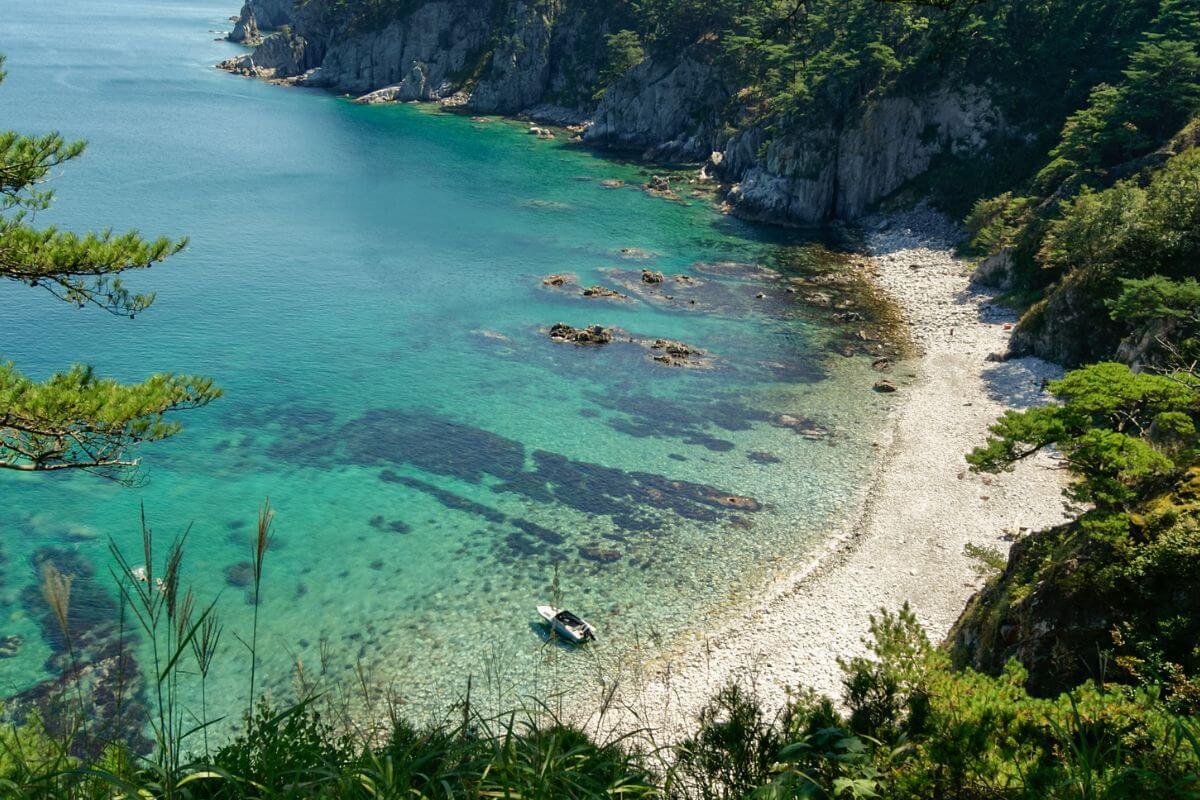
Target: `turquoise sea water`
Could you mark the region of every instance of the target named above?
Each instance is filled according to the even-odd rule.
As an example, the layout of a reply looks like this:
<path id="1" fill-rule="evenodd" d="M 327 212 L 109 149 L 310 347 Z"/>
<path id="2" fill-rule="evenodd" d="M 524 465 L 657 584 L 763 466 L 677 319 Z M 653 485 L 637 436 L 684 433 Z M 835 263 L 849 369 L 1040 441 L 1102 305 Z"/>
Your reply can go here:
<path id="1" fill-rule="evenodd" d="M 548 599 L 556 565 L 564 599 L 603 631 L 592 656 L 564 654 L 568 668 L 638 661 L 713 623 L 773 576 L 798 564 L 846 519 L 870 466 L 872 433 L 888 402 L 870 392 L 869 357 L 840 355 L 851 332 L 784 290 L 784 279 L 819 271 L 829 258 L 822 245 L 719 215 L 704 198 L 670 203 L 633 188 L 605 188 L 602 179 L 644 182 L 647 171 L 564 143 L 539 141 L 517 123 L 481 122 L 416 106 L 362 107 L 324 93 L 268 86 L 211 69 L 240 48 L 213 40 L 237 2 L 125 2 L 9 0 L 0 19 L 0 45 L 10 74 L 0 90 L 0 127 L 87 138 L 88 153 L 54 178 L 58 201 L 37 223 L 190 236 L 186 252 L 129 283 L 159 293 L 154 308 L 134 321 L 69 307 L 32 288 L 0 285 L 0 356 L 39 377 L 78 360 L 128 380 L 161 370 L 213 375 L 226 397 L 186 417 L 182 436 L 144 450 L 145 481 L 132 489 L 86 475 L 0 476 L 0 634 L 23 637 L 20 652 L 0 662 L 0 691 L 20 692 L 45 679 L 54 641 L 41 621 L 34 563 L 46 557 L 106 581 L 108 536 L 132 553 L 137 542 L 139 502 L 161 541 L 191 525 L 186 574 L 202 598 L 218 595 L 226 643 L 208 692 L 222 712 L 236 712 L 244 701 L 245 658 L 233 635 L 249 631 L 244 568 L 256 508 L 268 495 L 278 514 L 262 613 L 263 675 L 276 692 L 288 687 L 294 658 L 316 665 L 325 641 L 335 676 L 359 662 L 380 682 L 391 682 L 415 711 L 443 707 L 473 675 L 504 670 L 512 693 L 532 692 L 548 653 L 531 625 L 533 604 Z M 638 345 L 581 348 L 549 341 L 543 329 L 558 321 L 617 325 L 637 336 L 678 338 L 713 353 L 712 369 L 663 367 Z M 541 275 L 571 271 L 581 283 L 640 288 L 643 265 L 668 274 L 667 288 L 623 302 L 582 299 L 575 290 L 544 288 Z M 778 416 L 785 413 L 828 435 L 800 436 Z"/>

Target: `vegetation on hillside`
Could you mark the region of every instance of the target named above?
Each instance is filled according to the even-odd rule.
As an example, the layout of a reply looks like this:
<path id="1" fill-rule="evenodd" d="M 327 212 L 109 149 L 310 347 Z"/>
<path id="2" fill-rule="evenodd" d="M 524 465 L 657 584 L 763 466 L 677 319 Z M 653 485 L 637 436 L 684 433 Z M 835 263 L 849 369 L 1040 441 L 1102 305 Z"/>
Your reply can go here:
<path id="1" fill-rule="evenodd" d="M 220 394 L 208 378 L 158 374 L 136 385 L 98 377 L 89 367 L 76 366 L 40 382 L 24 376 L 13 364 L 0 362 L 0 469 L 30 471 L 81 469 L 128 481 L 138 462 L 132 452 L 136 445 L 168 438 L 179 430 L 178 423 L 166 418 L 174 412 L 205 405 Z M 0 278 L 46 289 L 54 296 L 79 307 L 92 306 L 130 318 L 151 306 L 153 295 L 131 293 L 120 280 L 121 273 L 149 267 L 180 251 L 187 241 L 145 240 L 135 232 L 115 235 L 109 231 L 84 234 L 32 226 L 32 216 L 50 206 L 54 193 L 41 187 L 54 169 L 84 153 L 84 142 L 68 142 L 56 133 L 33 137 L 0 130 Z"/>
<path id="2" fill-rule="evenodd" d="M 1184 712 L 1200 713 L 1200 486 L 1200 376 L 1185 368 L 1163 373 L 1135 373 L 1121 363 L 1099 363 L 1075 371 L 1050 386 L 1058 404 L 1006 414 L 993 428 L 994 437 L 968 457 L 976 469 L 1001 470 L 1038 451 L 1051 446 L 1060 451 L 1073 478 L 1068 493 L 1086 509 L 1073 523 L 1034 534 L 1016 546 L 1006 569 L 967 610 L 955 641 L 959 661 L 997 672 L 1011 658 L 1019 658 L 1030 672 L 1030 689 L 1042 694 L 1058 694 L 1089 678 L 1161 687 L 1170 705 Z"/>

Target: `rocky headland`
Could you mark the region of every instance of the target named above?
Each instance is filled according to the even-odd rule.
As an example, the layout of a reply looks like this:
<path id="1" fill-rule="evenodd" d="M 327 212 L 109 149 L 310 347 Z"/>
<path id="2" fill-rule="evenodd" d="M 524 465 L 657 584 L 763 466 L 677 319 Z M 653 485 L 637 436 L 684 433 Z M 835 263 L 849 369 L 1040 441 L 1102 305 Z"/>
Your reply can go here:
<path id="1" fill-rule="evenodd" d="M 693 163 L 722 190 L 732 214 L 773 223 L 807 225 L 858 218 L 877 202 L 926 172 L 938 156 L 976 154 L 994 135 L 1012 132 L 983 89 L 969 85 L 945 85 L 873 100 L 845 119 L 802 122 L 776 131 L 741 106 L 737 88 L 722 72 L 716 52 L 698 43 L 670 55 L 652 54 L 604 86 L 605 38 L 617 24 L 594 4 L 578 2 L 542 4 L 524 0 L 427 0 L 402 15 L 370 24 L 340 18 L 331 0 L 314 0 L 295 8 L 286 0 L 246 0 L 230 38 L 255 48 L 218 66 L 236 74 L 341 92 L 367 103 L 417 101 L 436 102 L 474 114 L 521 115 L 539 122 L 573 127 L 574 135 L 585 144 L 636 152 L 650 159 Z M 669 197 L 674 194 L 665 180 L 647 190 Z M 274 30 L 258 42 L 259 31 Z"/>

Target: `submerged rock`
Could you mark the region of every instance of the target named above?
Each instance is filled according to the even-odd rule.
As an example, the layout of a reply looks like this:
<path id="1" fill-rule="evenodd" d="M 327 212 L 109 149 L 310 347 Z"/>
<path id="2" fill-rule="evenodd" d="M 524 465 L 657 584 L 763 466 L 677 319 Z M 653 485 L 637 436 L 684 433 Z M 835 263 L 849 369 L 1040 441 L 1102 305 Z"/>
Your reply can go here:
<path id="1" fill-rule="evenodd" d="M 649 180 L 645 185 L 645 188 L 655 191 L 664 192 L 669 192 L 671 188 L 669 179 L 665 177 L 657 175 L 652 175 Z"/>
<path id="2" fill-rule="evenodd" d="M 542 284 L 546 286 L 557 287 L 562 287 L 574 281 L 574 276 L 569 273 L 561 273 L 546 276 L 542 280 Z"/>
<path id="3" fill-rule="evenodd" d="M 608 549 L 592 545 L 594 546 L 581 546 L 579 549 L 580 556 L 588 560 L 600 563 L 613 563 L 621 558 L 620 552 L 616 550 Z"/>
<path id="4" fill-rule="evenodd" d="M 705 351 L 680 341 L 660 338 L 649 342 L 648 346 L 652 352 L 651 358 L 656 362 L 674 366 L 690 366 L 694 367 L 711 365 L 711 360 Z"/>
<path id="5" fill-rule="evenodd" d="M 19 652 L 24 642 L 23 638 L 18 635 L 11 635 L 0 638 L 0 658 L 10 658 L 16 656 Z"/>
<path id="6" fill-rule="evenodd" d="M 796 434 L 809 439 L 815 439 L 826 438 L 830 432 L 813 420 L 788 414 L 777 414 L 770 420 L 773 426 L 792 430 Z"/>
<path id="7" fill-rule="evenodd" d="M 716 498 L 717 503 L 723 506 L 751 511 L 758 511 L 762 508 L 761 503 L 752 497 L 733 495 L 729 495 Z"/>
<path id="8" fill-rule="evenodd" d="M 642 270 L 641 277 L 642 283 L 649 284 L 659 284 L 663 283 L 664 279 L 663 273 L 646 269 L 647 270 Z"/>
<path id="9" fill-rule="evenodd" d="M 896 392 L 898 387 L 888 379 L 881 379 L 876 381 L 873 387 L 873 390 L 880 393 L 892 393 Z"/>
<path id="10" fill-rule="evenodd" d="M 624 247 L 619 251 L 622 258 L 634 260 L 643 260 L 650 259 L 653 255 L 649 252 L 640 248 Z"/>
<path id="11" fill-rule="evenodd" d="M 247 561 L 243 561 L 232 565 L 227 566 L 224 571 L 225 580 L 231 586 L 237 588 L 242 588 L 249 587 L 253 581 L 253 565 Z"/>

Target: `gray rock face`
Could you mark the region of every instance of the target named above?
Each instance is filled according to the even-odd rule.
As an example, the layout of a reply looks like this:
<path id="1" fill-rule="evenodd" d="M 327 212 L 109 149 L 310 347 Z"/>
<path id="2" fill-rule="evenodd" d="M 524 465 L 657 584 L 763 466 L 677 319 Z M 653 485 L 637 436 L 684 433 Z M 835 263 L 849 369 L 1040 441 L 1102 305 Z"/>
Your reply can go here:
<path id="1" fill-rule="evenodd" d="M 836 150 L 836 137 L 832 128 L 805 131 L 769 140 L 763 129 L 755 127 L 734 136 L 727 143 L 724 156 L 714 168 L 716 176 L 732 184 L 728 194 L 728 199 L 736 213 L 747 218 L 783 223 L 816 224 L 828 218 L 834 205 L 837 180 L 837 159 L 831 156 Z"/>
<path id="2" fill-rule="evenodd" d="M 250 10 L 261 28 L 272 30 L 280 28 L 285 25 L 295 25 L 296 19 L 295 0 L 247 0 L 245 7 Z"/>
<path id="3" fill-rule="evenodd" d="M 869 207 L 928 169 L 934 156 L 948 152 L 959 154 L 976 152 L 986 144 L 986 136 L 1003 124 L 982 90 L 969 87 L 956 91 L 942 91 L 917 99 L 901 97 L 882 99 L 838 132 L 831 126 L 803 129 L 769 139 L 760 129 L 751 129 L 731 137 L 716 175 L 733 184 L 728 196 L 736 212 L 748 217 L 777 222 L 817 223 L 832 219 L 852 219 L 862 215 Z"/>
<path id="4" fill-rule="evenodd" d="M 226 60 L 217 66 L 222 69 L 239 74 L 270 80 L 288 78 L 301 75 L 315 68 L 320 62 L 316 49 L 310 46 L 308 40 L 293 31 L 286 29 L 270 35 L 251 53 Z"/>
<path id="5" fill-rule="evenodd" d="M 475 110 L 492 113 L 516 113 L 540 102 L 546 92 L 550 77 L 551 46 L 553 25 L 552 6 L 518 0 L 514 6 L 510 23 L 513 33 L 501 41 L 493 52 L 488 70 L 471 93 L 468 105 Z"/>
<path id="6" fill-rule="evenodd" d="M 358 94 L 386 88 L 390 100 L 433 100 L 451 96 L 459 87 L 458 75 L 468 64 L 468 60 L 484 46 L 490 33 L 488 3 L 439 0 L 421 6 L 411 14 L 377 31 L 349 36 L 336 36 L 326 51 L 319 70 L 306 80 L 305 84 Z"/>
<path id="7" fill-rule="evenodd" d="M 730 89 L 722 80 L 716 68 L 689 54 L 676 63 L 666 63 L 649 59 L 634 68 L 619 82 L 606 92 L 593 116 L 593 122 L 583 139 L 594 144 L 647 150 L 651 156 L 700 159 L 710 156 L 716 127 L 716 113 L 730 98 Z"/>
<path id="8" fill-rule="evenodd" d="M 262 39 L 251 4 L 247 2 L 243 7 L 233 29 L 227 37 L 230 41 L 247 45 L 256 45 L 261 43 Z"/>
<path id="9" fill-rule="evenodd" d="M 1012 248 L 1004 247 L 1000 251 L 981 260 L 976 266 L 970 277 L 971 284 L 997 289 L 1003 291 L 1009 291 L 1015 288 L 1015 278 L 1013 272 L 1013 259 Z"/>
<path id="10" fill-rule="evenodd" d="M 1124 327 L 1112 320 L 1104 304 L 1104 298 L 1111 296 L 1105 285 L 1106 278 L 1085 271 L 1069 275 L 1052 288 L 1046 299 L 1032 306 L 1022 317 L 1014 330 L 1010 343 L 1010 351 L 1017 356 L 1032 355 L 1070 367 L 1105 359 L 1117 350 L 1125 335 Z M 1138 352 L 1136 343 L 1131 342 L 1125 356 L 1132 361 L 1144 358 L 1145 352 Z"/>

